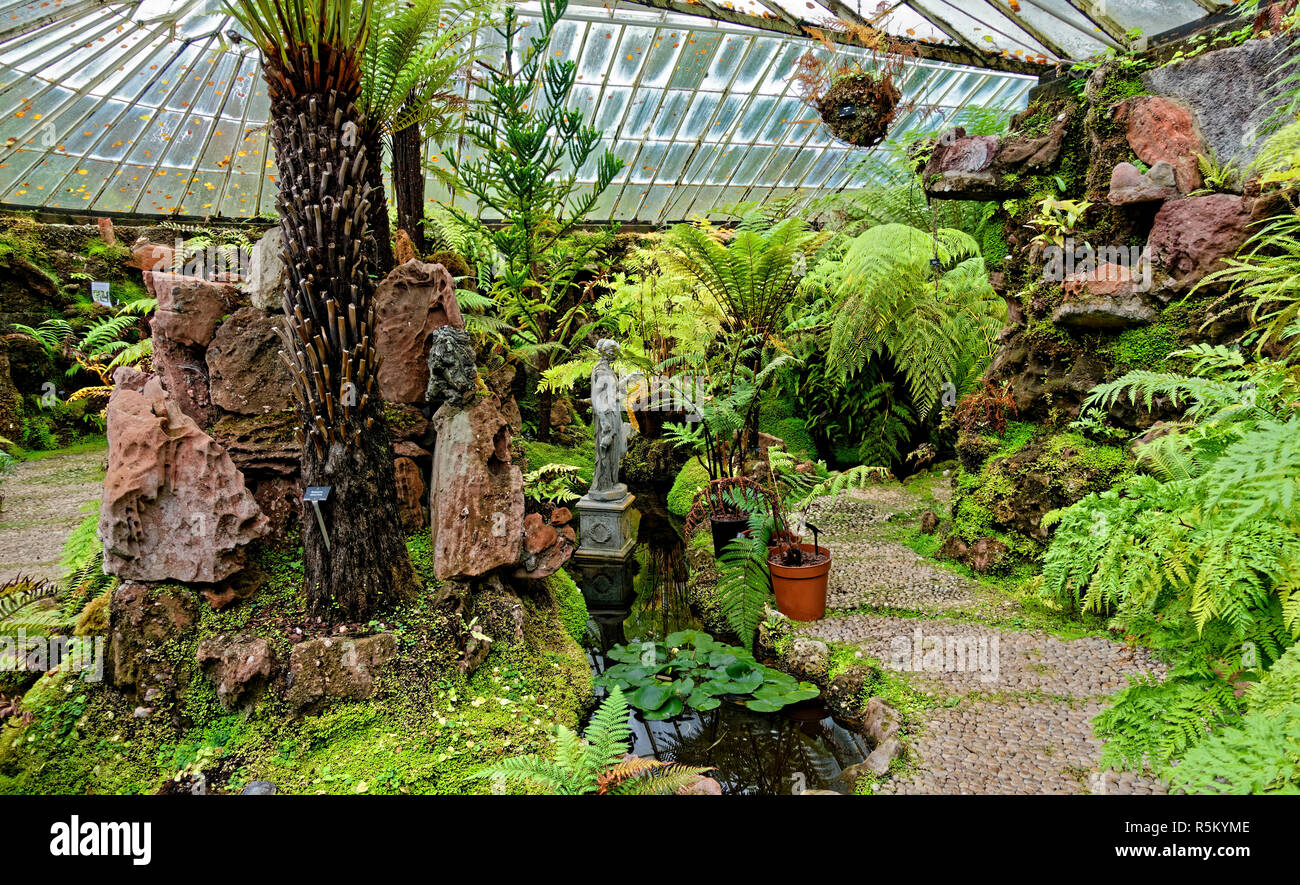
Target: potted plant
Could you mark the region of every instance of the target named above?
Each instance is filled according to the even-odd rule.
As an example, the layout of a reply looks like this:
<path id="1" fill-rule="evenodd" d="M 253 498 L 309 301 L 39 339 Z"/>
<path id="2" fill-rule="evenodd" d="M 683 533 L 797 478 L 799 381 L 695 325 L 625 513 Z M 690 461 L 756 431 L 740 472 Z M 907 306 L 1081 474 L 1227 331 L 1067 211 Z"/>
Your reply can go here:
<path id="1" fill-rule="evenodd" d="M 816 527 L 806 522 L 809 507 L 816 498 L 838 494 L 850 487 L 864 485 L 870 481 L 891 476 L 886 468 L 863 465 L 841 472 L 829 472 L 823 462 L 798 464 L 789 453 L 774 446 L 768 448 L 768 472 L 770 482 L 762 499 L 769 504 L 765 522 L 769 525 L 766 562 L 778 611 L 793 620 L 810 621 L 821 619 L 825 614 L 829 575 L 833 560 L 831 549 L 819 543 Z M 804 538 L 805 531 L 812 531 L 812 542 L 808 543 Z"/>
<path id="2" fill-rule="evenodd" d="M 773 492 L 758 482 L 746 476 L 729 476 L 712 479 L 698 490 L 686 518 L 685 529 L 686 537 L 691 538 L 707 519 L 710 525 L 715 557 L 721 557 L 728 544 L 737 537 L 750 531 L 750 515 L 753 510 L 775 505 Z"/>

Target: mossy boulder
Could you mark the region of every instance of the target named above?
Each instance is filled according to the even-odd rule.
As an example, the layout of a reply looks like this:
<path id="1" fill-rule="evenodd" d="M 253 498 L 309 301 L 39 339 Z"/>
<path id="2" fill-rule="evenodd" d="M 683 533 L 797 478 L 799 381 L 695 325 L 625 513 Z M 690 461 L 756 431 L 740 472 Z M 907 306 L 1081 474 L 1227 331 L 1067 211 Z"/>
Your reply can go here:
<path id="1" fill-rule="evenodd" d="M 986 570 L 996 571 L 1037 555 L 1050 538 L 1050 530 L 1041 523 L 1048 512 L 1073 504 L 1089 493 L 1110 488 L 1132 470 L 1131 457 L 1123 447 L 1094 444 L 1078 433 L 1045 431 L 1023 423 L 1012 423 L 996 449 L 983 460 L 977 469 L 963 469 L 957 477 L 952 504 L 953 526 L 949 550 L 958 549 L 957 540 L 973 549 L 982 542 L 978 555 Z M 988 438 L 979 442 L 988 446 Z"/>
<path id="2" fill-rule="evenodd" d="M 664 438 L 652 439 L 638 434 L 631 442 L 622 460 L 620 478 L 633 491 L 649 490 L 662 491 L 671 488 L 677 476 L 690 457 L 687 451 Z"/>
<path id="3" fill-rule="evenodd" d="M 580 589 L 567 571 L 561 569 L 545 579 L 546 586 L 553 600 L 560 619 L 571 637 L 580 644 L 585 636 L 589 614 L 585 600 Z"/>
<path id="4" fill-rule="evenodd" d="M 818 456 L 818 449 L 805 421 L 796 417 L 787 417 L 764 423 L 759 427 L 761 431 L 779 439 L 785 444 L 785 449 L 798 458 L 805 460 L 816 460 Z"/>
<path id="5" fill-rule="evenodd" d="M 708 530 L 700 530 L 694 539 L 689 539 L 686 554 L 689 570 L 686 592 L 691 611 L 699 617 L 703 629 L 717 637 L 734 638 L 734 633 L 725 616 L 717 589 L 719 573 L 714 557 L 711 539 Z"/>
<path id="6" fill-rule="evenodd" d="M 708 470 L 698 458 L 692 458 L 683 465 L 672 485 L 667 496 L 667 506 L 670 513 L 683 518 L 688 514 L 697 490 L 709 482 Z"/>

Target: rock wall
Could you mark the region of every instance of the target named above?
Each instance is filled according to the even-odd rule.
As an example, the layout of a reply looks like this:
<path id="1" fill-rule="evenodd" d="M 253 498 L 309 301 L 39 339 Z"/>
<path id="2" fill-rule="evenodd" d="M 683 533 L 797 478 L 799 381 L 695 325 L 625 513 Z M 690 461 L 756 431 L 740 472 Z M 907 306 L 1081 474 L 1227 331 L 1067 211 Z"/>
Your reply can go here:
<path id="1" fill-rule="evenodd" d="M 986 378 L 996 386 L 1007 385 L 1022 419 L 1057 422 L 1073 418 L 1090 389 L 1132 367 L 1117 350 L 1149 333 L 1185 345 L 1201 340 L 1227 340 L 1244 327 L 1242 311 L 1203 329 L 1209 305 L 1224 290 L 1198 285 L 1241 247 L 1262 219 L 1291 207 L 1277 193 L 1262 193 L 1257 178 L 1207 186 L 1200 170 L 1207 159 L 1245 169 L 1258 151 L 1258 128 L 1276 66 L 1291 51 L 1286 37 L 1253 40 L 1154 69 L 1128 58 L 1103 63 L 1083 82 L 1064 79 L 1040 86 L 1027 109 L 1014 117 L 1006 135 L 972 136 L 956 128 L 923 150 L 923 186 L 931 199 L 998 200 L 1009 256 L 992 273 L 992 283 L 1009 303 L 1011 319 Z M 1071 230 L 1057 228 L 1038 238 L 1033 223 L 1047 200 L 1091 203 Z M 1163 417 L 1162 413 L 1119 407 L 1110 418 L 1136 431 Z M 1064 248 L 1053 248 L 1050 239 L 1064 239 Z"/>
<path id="2" fill-rule="evenodd" d="M 988 426 L 961 428 L 957 449 L 963 466 L 955 481 L 953 528 L 944 552 L 981 570 L 1006 570 L 1036 553 L 1049 538 L 1041 516 L 1110 484 L 1127 470 L 1127 455 L 1114 439 L 1087 438 L 1068 428 L 1092 389 L 1133 369 L 1178 370 L 1173 352 L 1194 342 L 1231 342 L 1246 327 L 1246 305 L 1224 300 L 1225 287 L 1204 284 L 1205 279 L 1241 248 L 1263 219 L 1294 208 L 1292 196 L 1263 188 L 1247 166 L 1258 153 L 1258 132 L 1276 66 L 1292 51 L 1287 37 L 1253 40 L 1158 67 L 1159 57 L 1123 57 L 1102 63 L 1083 81 L 1067 78 L 1040 86 L 1004 135 L 972 136 L 957 128 L 917 151 L 925 191 L 931 199 L 995 200 L 1008 250 L 1007 258 L 990 267 L 992 284 L 1008 302 L 1009 318 L 985 377 L 990 386 L 975 398 L 1008 397 L 1004 416 L 1014 427 L 1003 434 Z M 1151 408 L 1121 400 L 1108 410 L 1108 422 L 1133 434 L 1179 415 L 1171 403 L 1157 398 Z M 1245 174 L 1206 180 L 1206 171 L 1232 163 Z M 1056 207 L 1057 225 L 1041 223 Z M 1071 226 L 1065 213 L 1079 213 Z"/>

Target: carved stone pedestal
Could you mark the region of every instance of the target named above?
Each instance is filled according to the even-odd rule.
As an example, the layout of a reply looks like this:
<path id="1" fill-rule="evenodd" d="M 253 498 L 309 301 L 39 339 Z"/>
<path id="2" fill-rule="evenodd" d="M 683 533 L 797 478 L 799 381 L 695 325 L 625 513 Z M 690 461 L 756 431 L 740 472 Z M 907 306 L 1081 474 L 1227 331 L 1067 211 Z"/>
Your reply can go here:
<path id="1" fill-rule="evenodd" d="M 630 518 L 634 496 L 626 493 L 626 486 L 619 484 L 616 489 L 603 492 L 590 493 L 579 500 L 574 508 L 579 516 L 579 546 L 574 556 L 575 560 L 591 559 L 610 560 L 621 560 L 629 554 L 635 542 L 636 534 Z M 614 500 L 603 500 L 608 497 Z"/>

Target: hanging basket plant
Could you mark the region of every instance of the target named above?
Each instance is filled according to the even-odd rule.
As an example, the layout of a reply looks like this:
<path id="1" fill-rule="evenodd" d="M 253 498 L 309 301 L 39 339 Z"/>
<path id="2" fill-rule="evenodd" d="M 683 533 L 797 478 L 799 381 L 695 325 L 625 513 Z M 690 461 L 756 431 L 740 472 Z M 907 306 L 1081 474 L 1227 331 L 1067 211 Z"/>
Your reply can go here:
<path id="1" fill-rule="evenodd" d="M 820 117 L 835 137 L 854 146 L 864 148 L 874 147 L 885 138 L 894 119 L 902 92 L 895 83 L 891 72 L 877 73 L 857 72 L 838 77 L 818 99 L 816 105 Z"/>
<path id="2" fill-rule="evenodd" d="M 842 22 L 829 30 L 841 32 L 857 44 L 870 50 L 870 57 L 857 56 L 846 61 L 841 53 L 842 45 L 824 31 L 813 31 L 822 46 L 821 51 L 808 50 L 797 60 L 794 77 L 803 101 L 815 111 L 834 137 L 855 147 L 870 148 L 880 143 L 887 135 L 902 102 L 902 91 L 897 82 L 903 72 L 905 59 L 914 53 L 907 45 L 890 40 L 884 33 L 868 25 L 850 25 Z"/>

